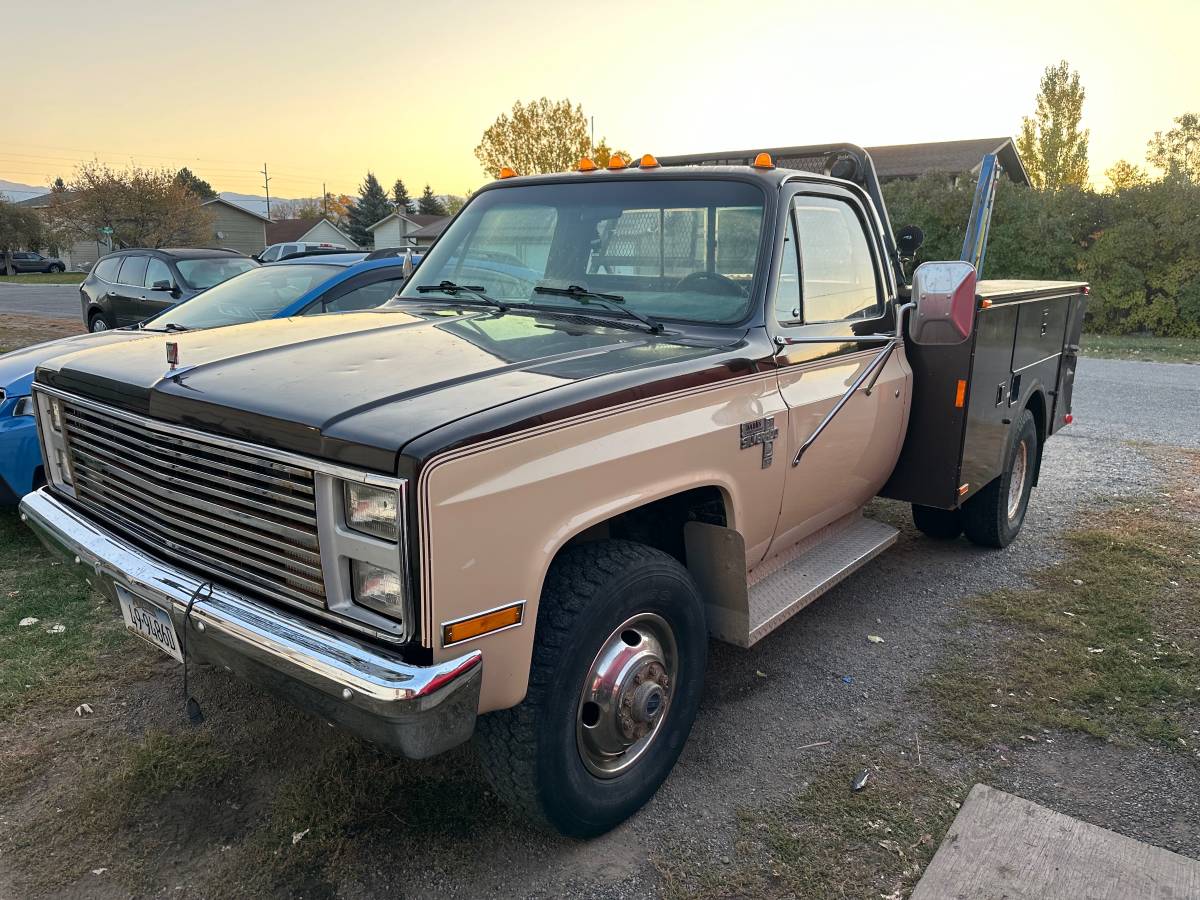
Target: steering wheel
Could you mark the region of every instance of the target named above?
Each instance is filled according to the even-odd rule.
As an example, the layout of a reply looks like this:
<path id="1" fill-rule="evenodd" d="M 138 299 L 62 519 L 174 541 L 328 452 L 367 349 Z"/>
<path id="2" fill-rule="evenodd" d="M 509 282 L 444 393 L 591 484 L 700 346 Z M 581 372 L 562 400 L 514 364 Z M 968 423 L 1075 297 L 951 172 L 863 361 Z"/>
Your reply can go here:
<path id="1" fill-rule="evenodd" d="M 676 285 L 676 290 L 684 290 L 689 289 L 704 293 L 732 296 L 745 297 L 746 293 L 737 282 L 721 274 L 705 270 L 700 270 L 688 274 L 679 280 Z"/>

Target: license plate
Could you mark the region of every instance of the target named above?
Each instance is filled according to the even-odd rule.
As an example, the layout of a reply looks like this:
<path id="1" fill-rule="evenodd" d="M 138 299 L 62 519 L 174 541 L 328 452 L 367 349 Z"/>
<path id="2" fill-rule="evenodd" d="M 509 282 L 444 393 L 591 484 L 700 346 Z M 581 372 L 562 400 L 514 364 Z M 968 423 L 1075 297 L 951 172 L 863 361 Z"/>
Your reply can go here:
<path id="1" fill-rule="evenodd" d="M 116 590 L 122 613 L 128 630 L 161 650 L 181 663 L 183 659 L 173 622 L 166 611 L 118 586 Z"/>

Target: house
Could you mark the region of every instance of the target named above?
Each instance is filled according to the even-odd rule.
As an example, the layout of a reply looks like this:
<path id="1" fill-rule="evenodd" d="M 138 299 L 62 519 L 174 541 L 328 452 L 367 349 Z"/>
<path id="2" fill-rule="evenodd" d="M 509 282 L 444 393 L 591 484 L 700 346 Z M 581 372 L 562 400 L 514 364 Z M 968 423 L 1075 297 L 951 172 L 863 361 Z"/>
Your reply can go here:
<path id="1" fill-rule="evenodd" d="M 213 232 L 210 239 L 202 245 L 232 249 L 248 255 L 258 255 L 268 244 L 266 233 L 267 226 L 272 223 L 269 219 L 231 202 L 218 197 L 201 203 L 201 206 L 209 210 L 213 216 Z"/>
<path id="2" fill-rule="evenodd" d="M 351 250 L 358 249 L 356 244 L 348 235 L 329 220 L 319 217 L 311 218 L 284 218 L 275 220 L 266 226 L 266 240 L 268 246 L 279 243 L 329 243 L 340 244 Z"/>
<path id="3" fill-rule="evenodd" d="M 995 152 L 1004 174 L 1014 183 L 1029 186 L 1029 178 L 1012 139 L 1007 137 L 988 138 L 902 145 L 892 145 L 866 148 L 872 159 L 881 182 L 900 179 L 914 179 L 930 173 L 942 173 L 955 178 L 965 175 L 977 175 L 984 155 Z"/>
<path id="4" fill-rule="evenodd" d="M 410 233 L 406 236 L 407 240 L 414 242 L 417 247 L 426 248 L 432 245 L 449 224 L 451 217 L 432 217 L 433 221 Z"/>
<path id="5" fill-rule="evenodd" d="M 432 242 L 432 238 L 425 239 L 425 243 L 419 243 L 414 233 L 428 226 L 441 222 L 448 221 L 448 217 L 424 214 L 394 212 L 366 228 L 371 234 L 374 249 L 426 246 Z"/>

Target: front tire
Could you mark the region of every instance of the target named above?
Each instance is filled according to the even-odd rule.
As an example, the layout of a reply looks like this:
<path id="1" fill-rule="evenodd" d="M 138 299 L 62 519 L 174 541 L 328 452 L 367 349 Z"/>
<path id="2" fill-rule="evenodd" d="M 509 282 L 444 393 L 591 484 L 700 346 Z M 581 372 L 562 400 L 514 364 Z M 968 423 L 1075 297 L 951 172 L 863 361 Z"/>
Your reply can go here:
<path id="1" fill-rule="evenodd" d="M 603 834 L 630 816 L 651 798 L 673 767 L 691 730 L 702 692 L 707 642 L 703 603 L 691 576 L 675 559 L 655 549 L 629 541 L 604 541 L 577 545 L 564 550 L 550 567 L 541 599 L 527 695 L 519 706 L 480 717 L 475 735 L 489 778 L 501 799 L 563 834 L 582 838 Z"/>
<path id="2" fill-rule="evenodd" d="M 1028 505 L 1038 453 L 1038 436 L 1033 414 L 1028 410 L 1024 410 L 1011 429 L 1007 451 L 1005 468 L 999 476 L 969 499 L 962 507 L 962 525 L 967 538 L 977 545 L 998 548 L 1004 548 L 1013 542 L 1022 528 Z"/>
<path id="3" fill-rule="evenodd" d="M 89 320 L 89 332 L 96 333 L 110 330 L 110 326 L 105 317 L 102 313 L 98 312 L 92 314 Z"/>
<path id="4" fill-rule="evenodd" d="M 65 272 L 65 266 L 56 264 L 49 267 L 49 273 L 53 274 L 57 273 L 61 273 Z"/>

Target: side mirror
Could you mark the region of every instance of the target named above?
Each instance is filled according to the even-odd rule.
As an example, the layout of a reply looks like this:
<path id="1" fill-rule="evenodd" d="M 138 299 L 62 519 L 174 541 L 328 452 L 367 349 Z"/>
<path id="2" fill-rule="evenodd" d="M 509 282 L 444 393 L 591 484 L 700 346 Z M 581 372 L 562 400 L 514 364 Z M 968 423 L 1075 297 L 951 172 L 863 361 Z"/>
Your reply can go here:
<path id="1" fill-rule="evenodd" d="M 915 308 L 910 319 L 909 332 L 913 341 L 920 345 L 953 345 L 961 343 L 969 337 L 973 328 L 976 303 L 976 270 L 970 263 L 958 261 L 923 262 L 913 274 L 912 293 Z"/>
<path id="2" fill-rule="evenodd" d="M 152 283 L 151 291 L 174 291 L 174 285 L 168 280 L 159 280 Z"/>
<path id="3" fill-rule="evenodd" d="M 896 245 L 901 258 L 906 262 L 911 262 L 922 245 L 925 237 L 922 229 L 914 225 L 906 225 L 896 235 Z"/>

